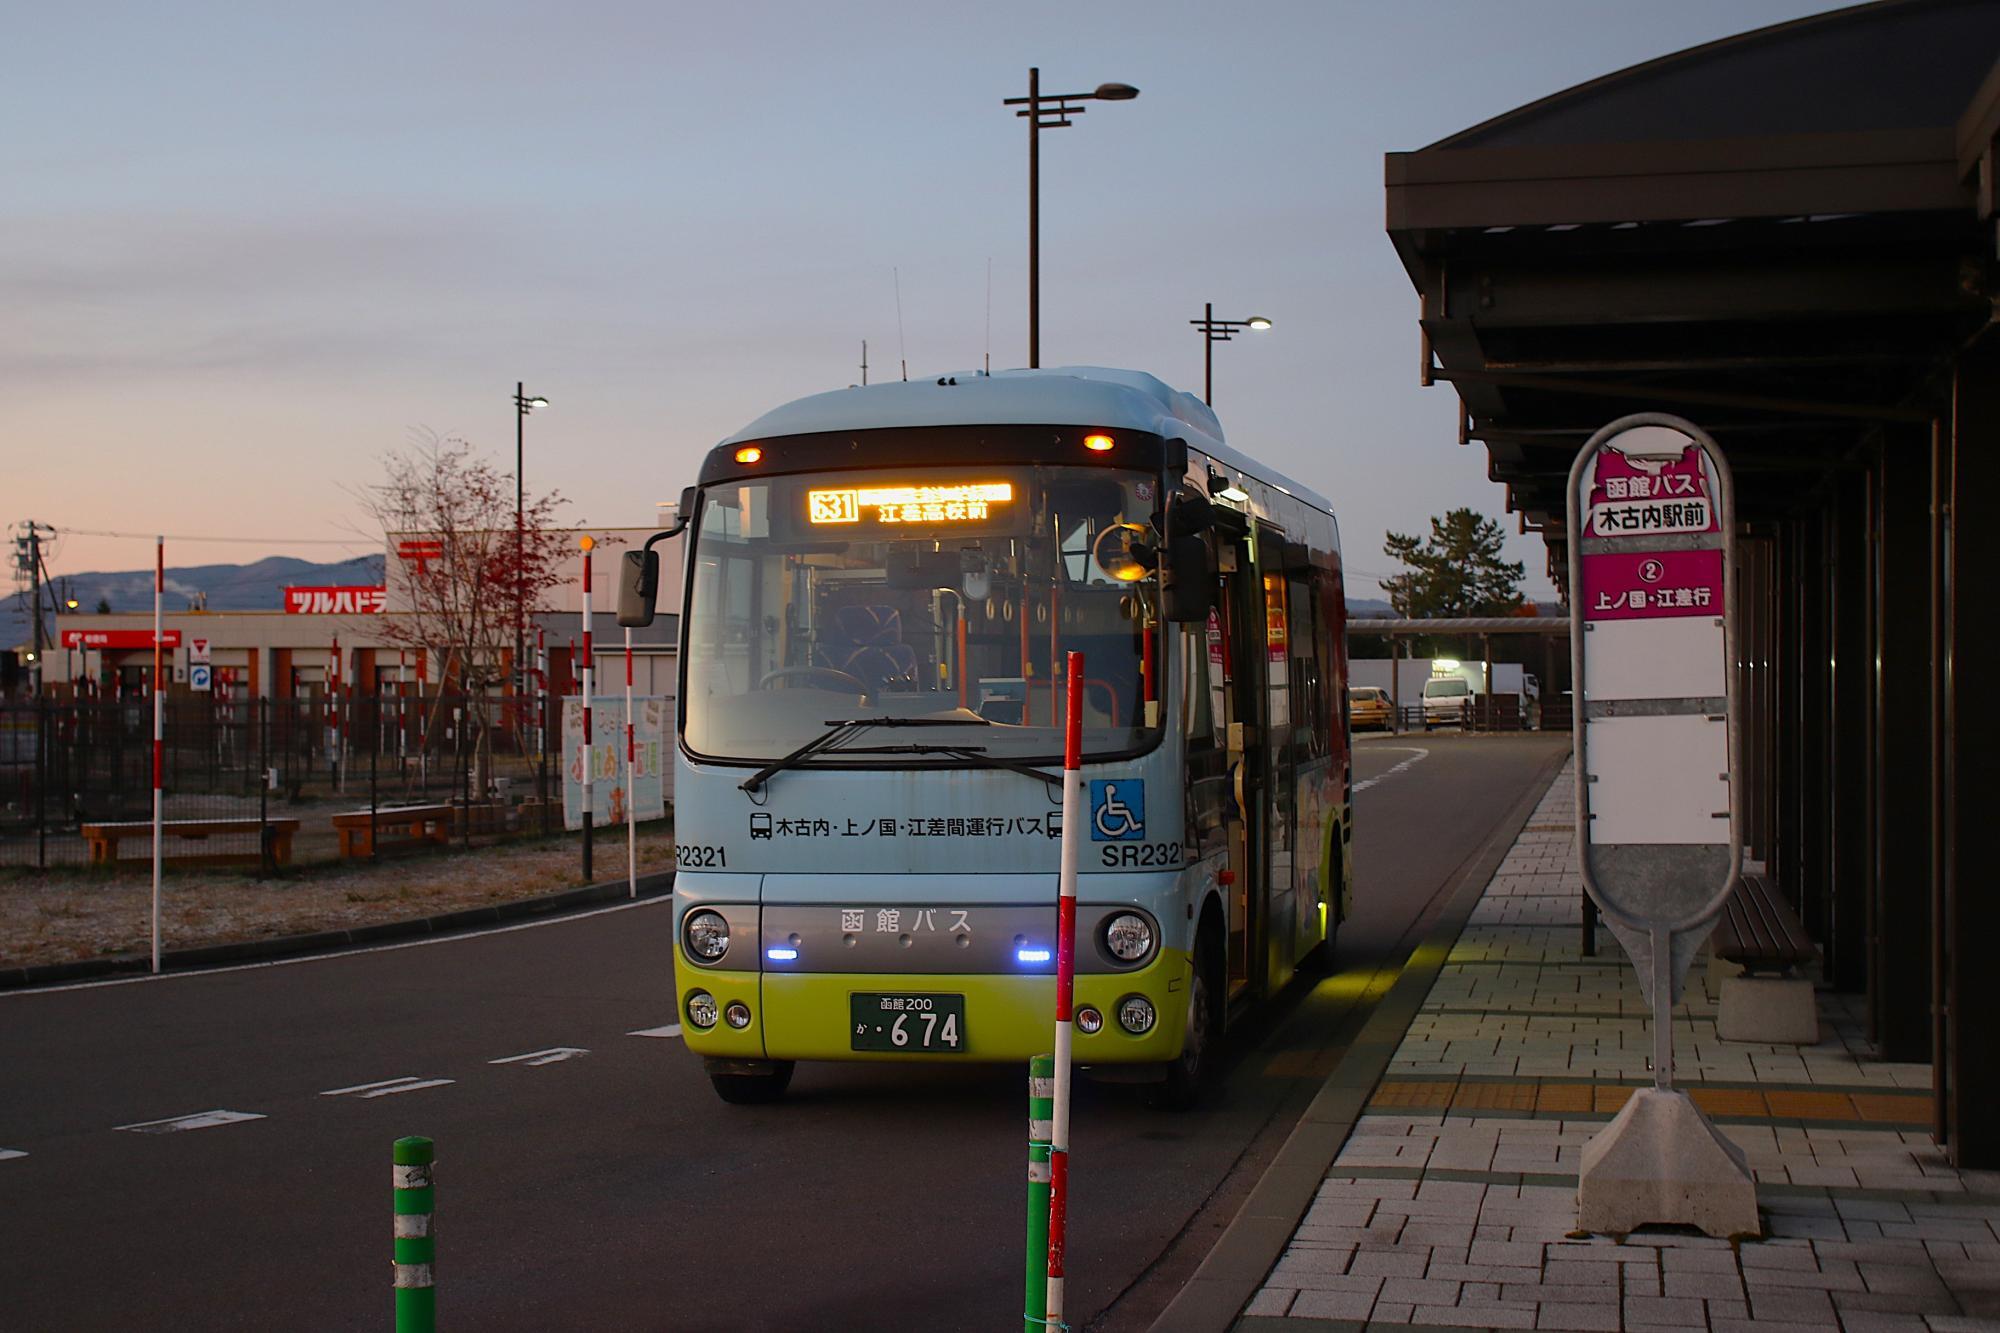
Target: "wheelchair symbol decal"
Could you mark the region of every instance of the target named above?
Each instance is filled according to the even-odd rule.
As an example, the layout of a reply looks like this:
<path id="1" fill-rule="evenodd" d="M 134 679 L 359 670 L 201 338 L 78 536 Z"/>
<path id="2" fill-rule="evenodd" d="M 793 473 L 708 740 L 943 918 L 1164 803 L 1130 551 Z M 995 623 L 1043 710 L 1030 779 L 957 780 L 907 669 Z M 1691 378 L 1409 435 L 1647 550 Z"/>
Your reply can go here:
<path id="1" fill-rule="evenodd" d="M 1143 779 L 1116 779 L 1112 780 L 1093 780 L 1090 785 L 1092 836 L 1094 841 L 1143 840 L 1145 835 L 1145 789 Z"/>

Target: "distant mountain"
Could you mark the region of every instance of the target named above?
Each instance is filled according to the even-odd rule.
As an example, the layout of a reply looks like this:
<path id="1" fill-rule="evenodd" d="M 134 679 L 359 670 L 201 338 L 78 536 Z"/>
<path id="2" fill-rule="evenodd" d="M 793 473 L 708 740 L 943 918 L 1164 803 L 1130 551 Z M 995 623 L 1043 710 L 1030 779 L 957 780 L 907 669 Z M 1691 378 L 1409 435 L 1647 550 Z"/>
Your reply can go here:
<path id="1" fill-rule="evenodd" d="M 326 564 L 275 555 L 244 565 L 222 564 L 166 568 L 164 605 L 168 610 L 183 611 L 199 596 L 205 594 L 207 610 L 283 610 L 283 589 L 288 586 L 348 585 L 380 585 L 383 580 L 383 556 L 377 555 Z M 59 575 L 56 583 L 78 602 L 78 613 L 90 614 L 102 599 L 116 612 L 150 611 L 153 598 L 152 569 Z M 31 636 L 25 593 L 14 593 L 0 600 L 0 650 L 28 641 Z"/>
<path id="2" fill-rule="evenodd" d="M 1346 601 L 1347 614 L 1352 618 L 1383 618 L 1393 615 L 1393 608 L 1389 602 L 1381 599 L 1349 597 Z"/>

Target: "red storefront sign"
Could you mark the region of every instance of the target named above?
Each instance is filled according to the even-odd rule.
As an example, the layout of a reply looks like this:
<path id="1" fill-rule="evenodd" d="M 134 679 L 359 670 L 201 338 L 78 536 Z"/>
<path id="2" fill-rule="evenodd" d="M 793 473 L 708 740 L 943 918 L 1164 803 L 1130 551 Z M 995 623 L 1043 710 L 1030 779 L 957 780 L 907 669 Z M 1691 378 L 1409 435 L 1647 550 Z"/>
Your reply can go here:
<path id="1" fill-rule="evenodd" d="M 61 643 L 64 648 L 89 648 L 123 650 L 152 648 L 154 643 L 153 631 L 148 629 L 91 630 L 71 628 L 61 631 Z M 161 646 L 168 648 L 178 648 L 182 641 L 179 629 L 163 629 L 160 638 Z"/>
<path id="2" fill-rule="evenodd" d="M 287 587 L 285 591 L 285 611 L 290 614 L 377 614 L 384 610 L 386 588 L 380 586 L 342 585 L 313 587 Z"/>

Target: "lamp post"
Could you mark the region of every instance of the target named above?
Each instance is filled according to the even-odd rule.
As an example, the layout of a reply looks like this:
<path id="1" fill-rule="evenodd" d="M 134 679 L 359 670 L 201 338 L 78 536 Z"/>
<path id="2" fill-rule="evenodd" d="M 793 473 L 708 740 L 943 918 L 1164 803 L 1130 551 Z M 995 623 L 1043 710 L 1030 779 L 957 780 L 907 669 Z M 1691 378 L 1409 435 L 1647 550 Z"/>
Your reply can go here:
<path id="1" fill-rule="evenodd" d="M 1103 83 L 1091 92 L 1060 95 L 1044 95 L 1039 92 L 1039 67 L 1030 67 L 1028 96 L 1004 99 L 1002 105 L 1020 107 L 1014 114 L 1028 121 L 1029 139 L 1029 244 L 1028 248 L 1029 292 L 1028 368 L 1039 368 L 1039 131 L 1044 128 L 1064 128 L 1072 124 L 1070 117 L 1086 113 L 1087 107 L 1073 104 L 1091 101 L 1130 101 L 1140 94 L 1136 87 L 1121 83 Z"/>
<path id="2" fill-rule="evenodd" d="M 514 581 L 515 589 L 514 643 L 510 669 L 510 681 L 524 681 L 521 664 L 524 650 L 524 625 L 525 613 L 523 589 L 524 537 L 523 528 L 524 490 L 523 456 L 524 424 L 526 416 L 534 410 L 550 405 L 545 397 L 525 395 L 523 382 L 517 382 L 514 398 L 517 414 L 515 559 Z M 521 691 L 517 684 L 516 693 Z"/>
<path id="3" fill-rule="evenodd" d="M 1243 320 L 1218 320 L 1213 317 L 1212 303 L 1205 303 L 1203 318 L 1188 321 L 1203 332 L 1204 340 L 1204 401 L 1212 406 L 1212 351 L 1214 343 L 1232 340 L 1237 330 L 1265 331 L 1272 327 L 1272 321 L 1262 316 L 1252 316 Z"/>

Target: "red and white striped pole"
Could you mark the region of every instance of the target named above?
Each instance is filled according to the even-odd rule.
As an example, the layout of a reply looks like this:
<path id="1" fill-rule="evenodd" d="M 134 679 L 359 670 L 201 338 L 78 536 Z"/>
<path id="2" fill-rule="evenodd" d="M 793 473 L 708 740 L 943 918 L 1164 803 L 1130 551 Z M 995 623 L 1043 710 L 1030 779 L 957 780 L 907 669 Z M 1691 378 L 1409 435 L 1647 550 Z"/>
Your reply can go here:
<path id="1" fill-rule="evenodd" d="M 636 752 L 633 711 L 634 665 L 631 626 L 624 627 L 625 672 L 626 812 L 628 854 L 628 881 L 629 897 L 636 898 Z"/>
<path id="2" fill-rule="evenodd" d="M 333 637 L 330 655 L 329 692 L 329 756 L 333 771 L 336 791 L 342 790 L 342 768 L 343 734 L 340 707 L 342 675 L 340 643 L 337 634 Z"/>
<path id="3" fill-rule="evenodd" d="M 548 665 L 545 632 L 545 628 L 537 627 L 535 674 L 537 690 L 536 734 L 537 738 L 537 753 L 545 755 L 547 751 L 548 691 Z"/>
<path id="4" fill-rule="evenodd" d="M 164 748 L 163 743 L 163 644 L 164 536 L 156 536 L 156 564 L 152 682 L 153 704 L 152 777 L 152 822 L 151 971 L 157 974 L 161 969 L 161 912 Z"/>
<path id="5" fill-rule="evenodd" d="M 398 688 L 397 727 L 397 750 L 400 769 L 406 761 L 408 736 L 407 719 L 409 673 L 406 649 L 399 649 L 397 682 Z"/>
<path id="6" fill-rule="evenodd" d="M 580 540 L 582 555 L 582 658 L 581 662 L 582 736 L 581 813 L 582 823 L 582 874 L 587 884 L 592 877 L 594 800 L 593 774 L 594 762 L 594 738 L 592 705 L 594 666 L 591 596 L 593 538 L 586 534 Z"/>
<path id="7" fill-rule="evenodd" d="M 428 764 L 428 712 L 425 702 L 428 671 L 428 648 L 420 647 L 416 650 L 419 762 L 420 778 L 427 786 Z"/>
<path id="8" fill-rule="evenodd" d="M 1049 1216 L 1046 1320 L 1051 1327 L 1062 1327 L 1072 1072 L 1073 1002 L 1077 881 L 1084 807 L 1080 762 L 1081 740 L 1081 702 L 1084 686 L 1084 653 L 1068 651 L 1064 718 L 1065 740 L 1059 885 L 1053 1108 L 1050 1142 L 1050 1212 Z"/>

